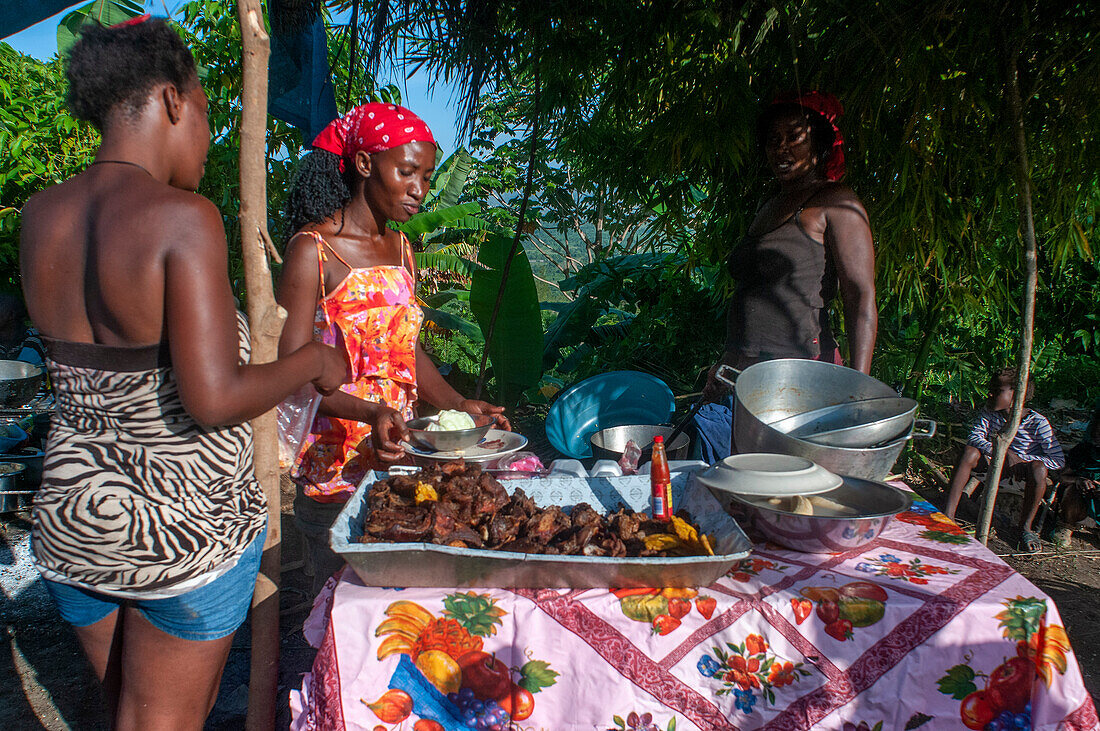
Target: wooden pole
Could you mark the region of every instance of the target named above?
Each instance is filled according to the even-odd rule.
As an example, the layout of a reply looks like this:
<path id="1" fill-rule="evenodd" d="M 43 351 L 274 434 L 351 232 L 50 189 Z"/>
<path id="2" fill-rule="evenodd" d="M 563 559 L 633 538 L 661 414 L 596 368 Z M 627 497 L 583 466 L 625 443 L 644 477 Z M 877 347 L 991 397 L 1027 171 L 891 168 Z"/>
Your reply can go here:
<path id="1" fill-rule="evenodd" d="M 1026 282 L 1023 303 L 1020 349 L 1018 355 L 1018 372 L 1011 414 L 1004 427 L 993 439 L 993 449 L 986 481 L 986 488 L 976 536 L 983 544 L 987 543 L 998 486 L 1009 445 L 1015 436 L 1021 420 L 1029 375 L 1034 329 L 1034 320 L 1037 285 L 1037 248 L 1030 185 L 1030 168 L 1028 160 L 1017 64 L 1018 51 L 1012 49 L 1007 58 L 1007 76 L 1014 147 L 1017 153 L 1018 205 L 1025 247 Z"/>
<path id="2" fill-rule="evenodd" d="M 253 363 L 275 361 L 285 313 L 276 305 L 267 257 L 266 149 L 269 41 L 260 0 L 239 0 L 238 8 L 243 50 L 243 88 L 240 154 L 240 225 Z M 277 465 L 278 449 L 275 411 L 271 411 L 252 420 L 255 474 L 268 500 L 268 531 L 251 607 L 251 662 L 246 729 L 264 731 L 275 727 L 275 717 L 279 652 L 279 587 L 281 548 L 281 497 Z"/>

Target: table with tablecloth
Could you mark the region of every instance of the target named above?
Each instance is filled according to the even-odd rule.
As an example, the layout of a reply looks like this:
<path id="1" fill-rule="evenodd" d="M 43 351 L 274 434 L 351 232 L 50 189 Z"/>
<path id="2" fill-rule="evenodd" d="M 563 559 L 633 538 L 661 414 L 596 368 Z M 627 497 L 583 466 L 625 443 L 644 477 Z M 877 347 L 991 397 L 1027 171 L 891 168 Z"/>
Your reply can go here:
<path id="1" fill-rule="evenodd" d="M 506 709 L 511 728 L 535 731 L 837 728 L 846 731 L 978 728 L 1100 729 L 1100 723 L 1053 600 L 928 504 L 919 500 L 867 546 L 838 555 L 802 555 L 764 542 L 713 585 L 700 589 L 604 590 L 403 589 L 367 587 L 350 568 L 330 580 L 305 625 L 306 638 L 319 649 L 312 670 L 291 695 L 292 728 L 432 731 L 492 726 Z M 463 683 L 461 669 L 480 651 L 493 657 Z M 495 703 L 488 698 L 502 681 L 510 689 Z M 472 685 L 487 697 L 472 699 L 459 685 Z"/>

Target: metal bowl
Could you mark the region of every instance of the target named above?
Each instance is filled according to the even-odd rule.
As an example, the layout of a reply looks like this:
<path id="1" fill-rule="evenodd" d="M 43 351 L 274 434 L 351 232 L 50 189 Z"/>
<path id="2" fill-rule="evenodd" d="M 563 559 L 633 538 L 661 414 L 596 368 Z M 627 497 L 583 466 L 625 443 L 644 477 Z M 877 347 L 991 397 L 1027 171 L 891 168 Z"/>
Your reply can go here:
<path id="1" fill-rule="evenodd" d="M 820 417 L 796 424 L 790 429 L 783 429 L 789 436 L 829 446 L 860 448 L 878 445 L 893 441 L 909 433 L 913 425 L 918 404 L 915 400 L 899 397 L 889 398 L 877 398 L 838 405 L 834 407 Z M 783 422 L 797 421 L 797 416 Z"/>
<path id="2" fill-rule="evenodd" d="M 773 542 L 799 552 L 818 554 L 840 553 L 861 547 L 878 537 L 895 514 L 909 510 L 913 500 L 912 494 L 882 482 L 846 476 L 840 488 L 819 495 L 856 510 L 857 515 L 840 517 L 796 514 L 769 505 L 764 499 L 740 495 L 711 487 L 711 491 L 727 510 L 734 509 L 744 513 L 760 533 Z"/>
<path id="3" fill-rule="evenodd" d="M 591 435 L 589 439 L 592 449 L 592 454 L 595 459 L 609 459 L 617 462 L 623 455 L 628 441 L 632 440 L 642 449 L 639 465 L 650 461 L 652 454 L 652 443 L 655 436 L 660 435 L 666 438 L 672 433 L 674 427 L 650 425 L 625 425 L 603 429 Z M 666 444 L 666 455 L 669 460 L 683 460 L 687 454 L 690 438 L 686 433 L 680 433 L 673 444 Z"/>
<path id="4" fill-rule="evenodd" d="M 475 427 L 469 429 L 445 431 L 430 431 L 426 428 L 431 424 L 435 423 L 436 417 L 423 417 L 406 422 L 411 440 L 418 446 L 424 449 L 435 451 L 453 451 L 465 449 L 474 446 L 483 439 L 496 420 L 491 416 L 485 415 L 469 414 L 475 423 Z"/>
<path id="5" fill-rule="evenodd" d="M 44 373 L 41 367 L 20 361 L 10 360 L 0 360 L 0 406 L 7 408 L 13 408 L 22 406 L 32 401 L 39 389 Z"/>

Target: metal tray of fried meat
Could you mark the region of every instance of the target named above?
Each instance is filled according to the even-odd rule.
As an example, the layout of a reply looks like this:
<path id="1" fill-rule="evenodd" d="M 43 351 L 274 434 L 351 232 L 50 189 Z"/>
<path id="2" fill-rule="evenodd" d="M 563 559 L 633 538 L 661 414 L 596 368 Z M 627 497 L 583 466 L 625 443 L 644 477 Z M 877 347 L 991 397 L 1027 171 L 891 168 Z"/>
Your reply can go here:
<path id="1" fill-rule="evenodd" d="M 370 485 L 387 474 L 370 472 L 337 517 L 331 531 L 331 545 L 367 585 L 394 587 L 566 588 L 635 587 L 696 587 L 710 585 L 751 552 L 751 543 L 735 520 L 724 511 L 708 489 L 691 478 L 691 472 L 673 473 L 672 486 L 674 507 L 686 509 L 701 532 L 716 540 L 716 556 L 621 558 L 530 554 L 480 549 L 457 548 L 426 543 L 359 543 L 368 509 L 367 498 Z M 648 475 L 623 477 L 516 479 L 501 482 L 509 493 L 520 487 L 540 506 L 558 505 L 566 509 L 584 501 L 608 515 L 624 504 L 635 511 L 648 511 L 650 490 Z"/>

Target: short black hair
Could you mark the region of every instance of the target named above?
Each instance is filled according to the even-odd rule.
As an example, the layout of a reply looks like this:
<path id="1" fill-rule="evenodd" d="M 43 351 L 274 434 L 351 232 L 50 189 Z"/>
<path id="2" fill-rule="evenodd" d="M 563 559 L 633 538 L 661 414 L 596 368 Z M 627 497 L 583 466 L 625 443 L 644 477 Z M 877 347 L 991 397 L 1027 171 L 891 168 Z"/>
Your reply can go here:
<path id="1" fill-rule="evenodd" d="M 191 53 L 178 34 L 164 19 L 154 18 L 128 25 L 108 27 L 93 22 L 84 26 L 67 59 L 66 72 L 68 83 L 67 103 L 74 116 L 87 121 L 102 131 L 116 107 L 133 114 L 140 108 L 151 88 L 156 84 L 166 82 L 173 84 L 181 92 L 189 91 L 197 81 L 196 67 Z"/>
<path id="2" fill-rule="evenodd" d="M 324 149 L 314 149 L 305 155 L 300 162 L 284 203 L 284 212 L 288 221 L 287 240 L 309 223 L 322 223 L 345 205 L 351 196 L 351 166 L 347 165 L 345 171 L 340 170 L 341 157 Z"/>
<path id="3" fill-rule="evenodd" d="M 1018 377 L 1018 369 L 1009 367 L 995 371 L 991 374 L 990 383 L 990 389 L 1007 386 L 1015 389 Z M 1024 400 L 1025 405 L 1034 397 L 1035 383 L 1033 379 L 1029 375 Z"/>
<path id="4" fill-rule="evenodd" d="M 830 153 L 835 140 L 835 132 L 831 124 L 825 116 L 818 112 L 795 102 L 779 102 L 767 106 L 759 116 L 756 130 L 758 146 L 760 150 L 764 149 L 770 129 L 776 120 L 787 116 L 802 115 L 810 125 L 811 141 L 820 165 L 824 162 Z"/>

